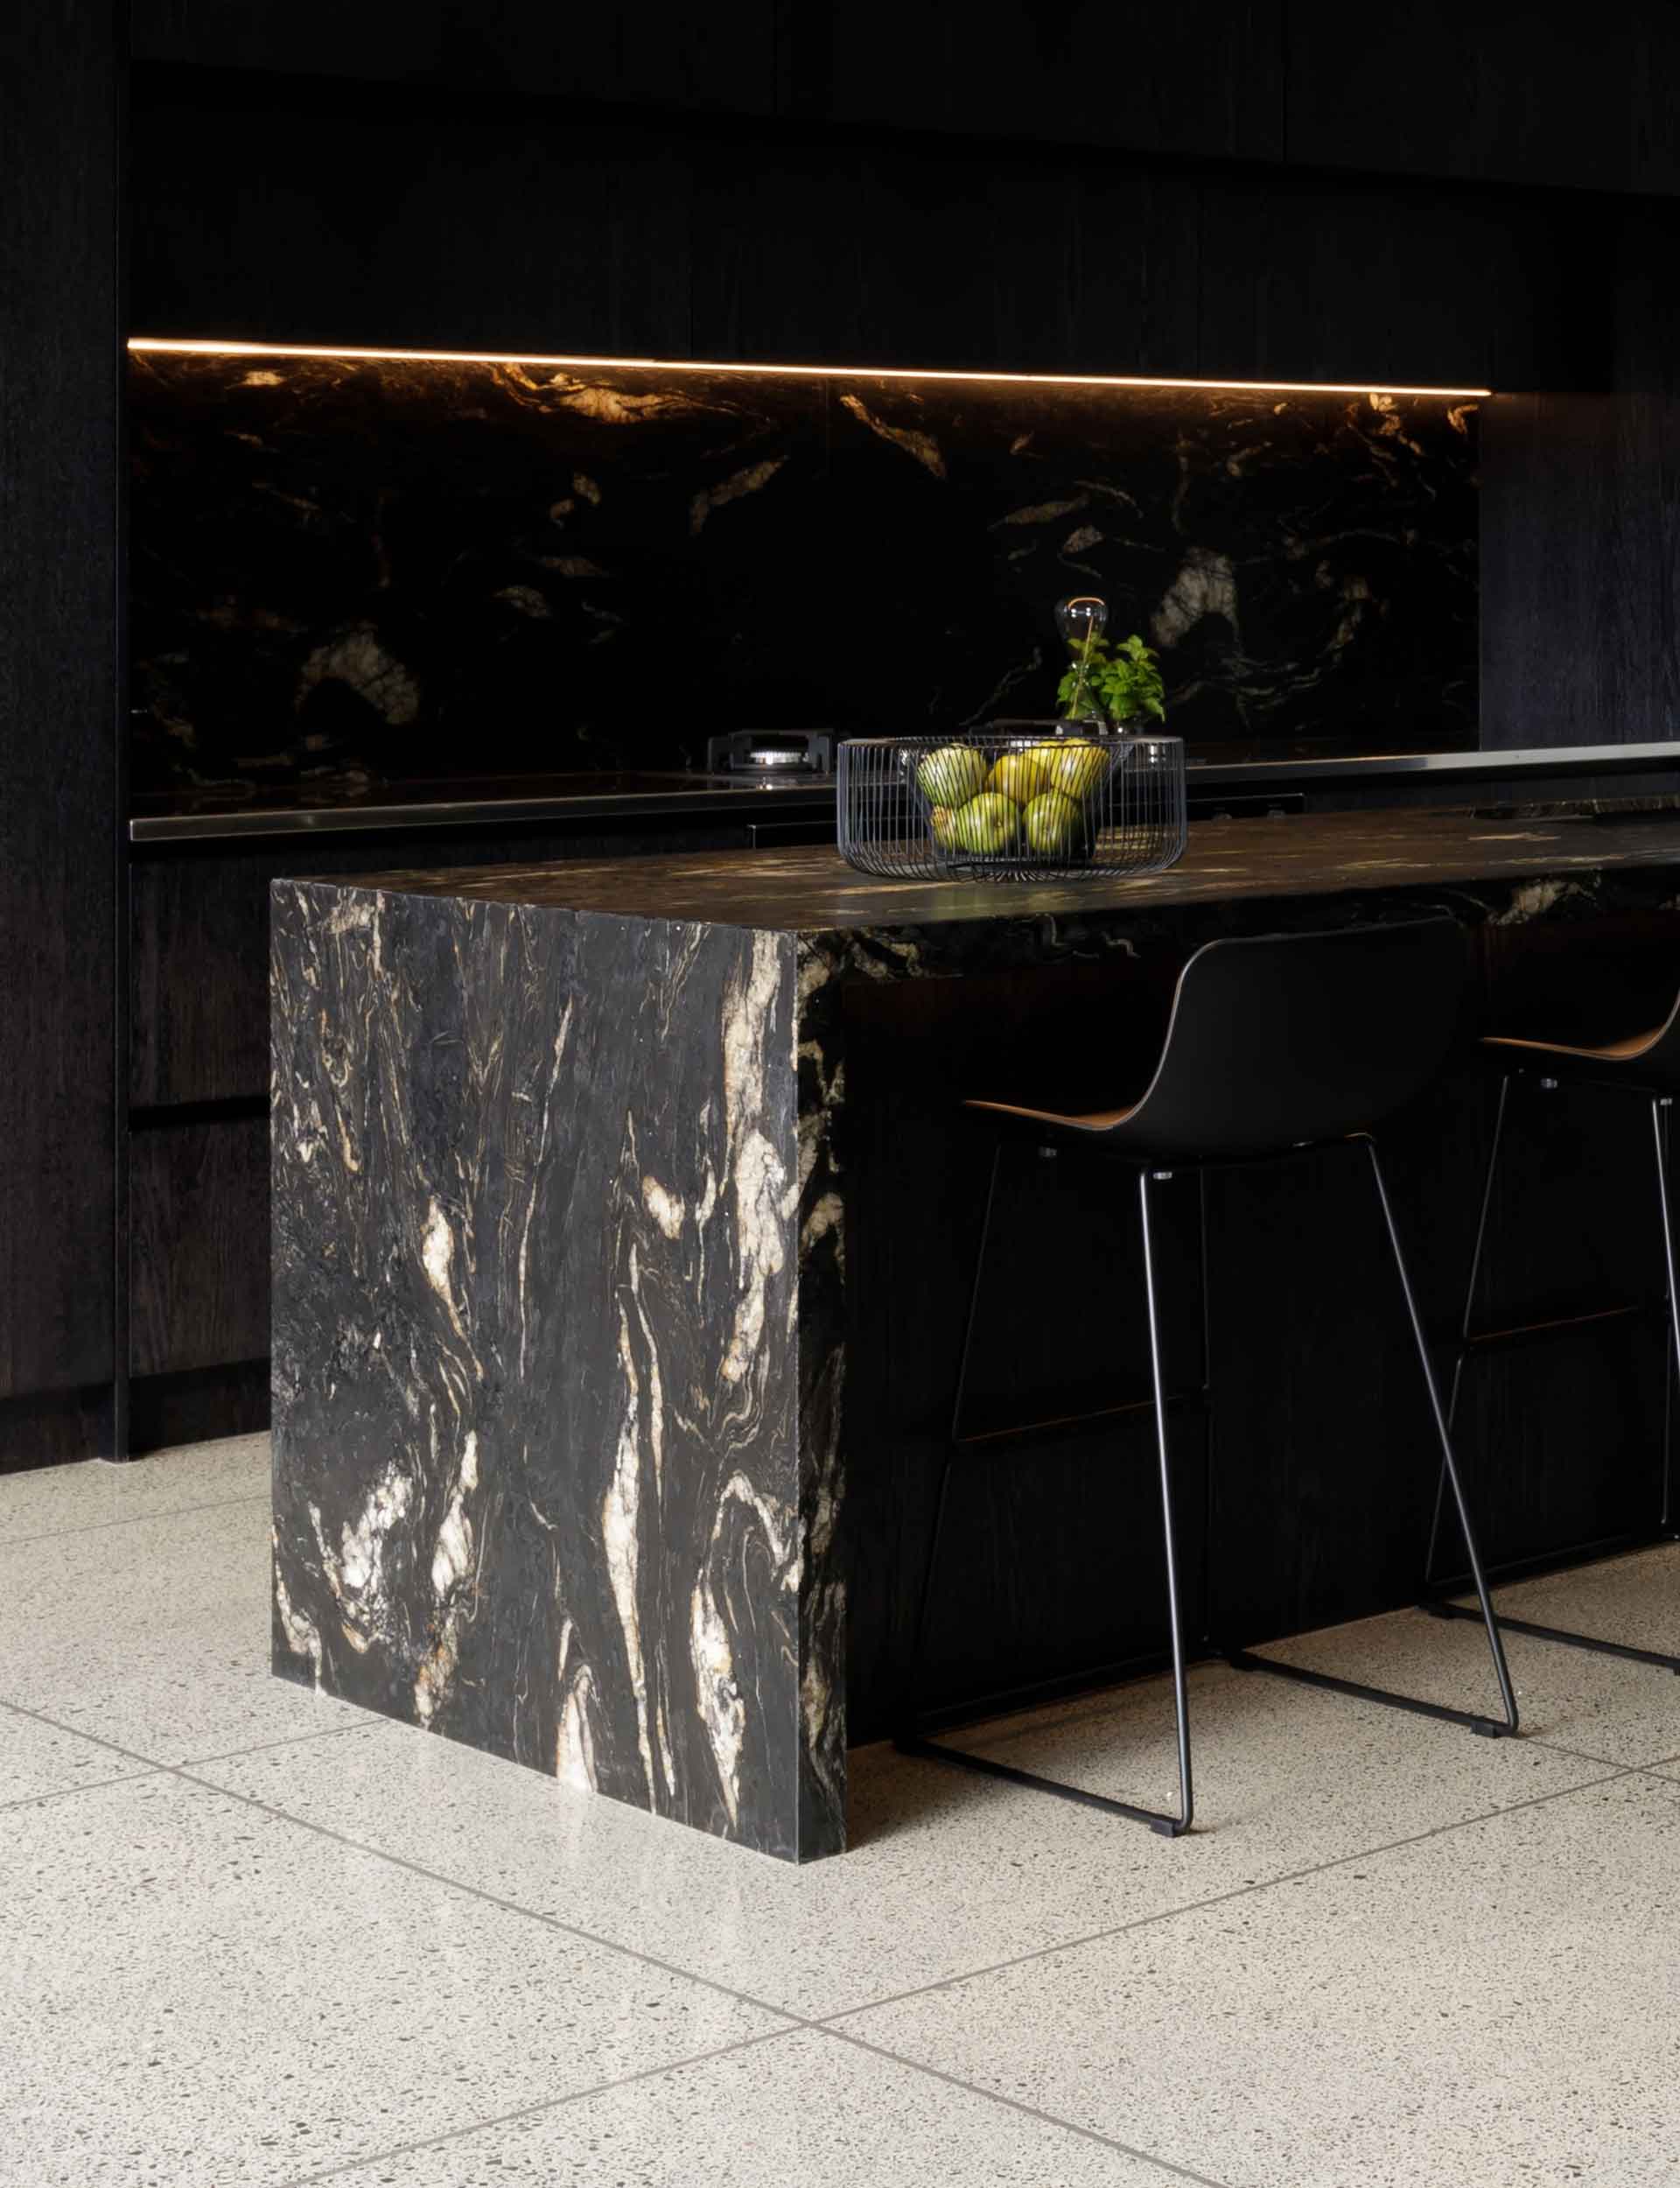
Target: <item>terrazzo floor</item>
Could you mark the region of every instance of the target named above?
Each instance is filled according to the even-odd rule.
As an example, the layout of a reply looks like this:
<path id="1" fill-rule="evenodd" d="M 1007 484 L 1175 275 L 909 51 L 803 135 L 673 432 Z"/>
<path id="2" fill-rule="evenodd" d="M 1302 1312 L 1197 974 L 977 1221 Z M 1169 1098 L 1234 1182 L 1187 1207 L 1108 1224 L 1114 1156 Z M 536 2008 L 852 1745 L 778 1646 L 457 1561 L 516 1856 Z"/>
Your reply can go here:
<path id="1" fill-rule="evenodd" d="M 796 1872 L 274 1681 L 267 1673 L 267 1444 L 249 1438 L 153 1457 L 0 1477 L 0 2184 L 176 2188 L 491 2188 L 530 2182 L 599 2188 L 968 2188 L 1212 2184 L 1214 2188 L 1670 2188 L 1680 2177 L 1680 1683 L 1669 1673 L 1511 1637 L 1526 1737 L 1502 1743 L 1333 1694 L 1208 1666 L 1193 1673 L 1200 1828 L 1175 1845 L 1111 1818 L 874 1749 L 853 1756 L 852 1853 Z M 1156 1680 L 989 1728 L 991 1753 L 1138 1799 L 1166 1801 L 1174 1783 L 1168 1689 Z M 1511 1611 L 1680 1649 L 1680 1546 L 1506 1590 Z M 1319 1667 L 1474 1701 L 1485 1691 L 1475 1630 L 1404 1612 L 1289 1645 Z"/>

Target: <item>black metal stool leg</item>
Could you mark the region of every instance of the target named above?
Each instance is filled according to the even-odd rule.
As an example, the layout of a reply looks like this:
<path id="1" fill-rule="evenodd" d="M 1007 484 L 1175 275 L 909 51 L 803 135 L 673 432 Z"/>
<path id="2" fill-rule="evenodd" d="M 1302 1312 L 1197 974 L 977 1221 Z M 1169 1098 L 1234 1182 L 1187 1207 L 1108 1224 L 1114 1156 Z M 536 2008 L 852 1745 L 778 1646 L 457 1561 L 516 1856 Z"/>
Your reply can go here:
<path id="1" fill-rule="evenodd" d="M 1151 1818 L 1156 1827 L 1175 1836 L 1189 1829 L 1194 1813 L 1187 1694 L 1167 1428 L 1166 1396 L 1162 1364 L 1150 1210 L 1151 1174 L 1144 1169 L 1138 1177 L 1152 1379 L 1156 1425 L 1173 1676 L 1180 1784 L 1180 1814 L 1177 1820 L 1161 1817 Z"/>
<path id="2" fill-rule="evenodd" d="M 1672 1208 L 1670 1168 L 1672 1099 L 1659 1097 L 1654 1099 L 1652 1108 L 1659 1205 L 1662 1224 L 1667 1288 L 1667 1325 L 1674 1365 L 1680 1370 L 1680 1287 L 1676 1283 L 1676 1266 Z M 1665 1364 L 1665 1407 L 1662 1511 L 1659 1525 L 1665 1532 L 1671 1527 L 1673 1509 L 1673 1470 L 1671 1427 L 1666 1399 L 1672 1385 L 1669 1381 Z M 1670 1659 L 1676 1669 L 1680 1671 L 1680 1659 Z"/>
<path id="3" fill-rule="evenodd" d="M 1443 1721 L 1462 1724 L 1475 1733 L 1497 1737 L 1516 1733 L 1519 1719 L 1499 1629 L 1490 1599 L 1436 1380 L 1375 1141 L 1364 1139 L 1441 1450 L 1442 1460 L 1465 1540 L 1504 1709 L 1503 1722 L 1264 1658 L 1244 1651 L 1232 1653 L 1229 1661 L 1242 1668 L 1264 1670 L 1305 1683 L 1380 1702 Z"/>
<path id="4" fill-rule="evenodd" d="M 1656 1096 L 1651 1104 L 1656 1170 L 1667 1283 L 1666 1329 L 1676 1364 L 1680 1365 L 1680 1287 L 1676 1287 L 1676 1269 L 1669 1160 L 1670 1099 Z M 1497 1622 L 1502 1629 L 1587 1652 L 1647 1664 L 1680 1673 L 1680 1655 L 1607 1640 L 1500 1613 Z M 1668 1529 L 1672 1506 L 1671 1425 L 1667 1415 L 1666 1390 L 1670 1387 L 1669 1362 L 1665 1359 L 1664 1448 L 1662 1527 Z M 1475 1619 L 1480 1608 L 1432 1596 L 1422 1606 L 1437 1616 L 1448 1619 Z M 1480 1228 L 1465 1314 L 1465 1329 L 1467 1336 L 1481 1241 Z M 1432 1535 L 1431 1561 L 1426 1576 L 1432 1572 L 1435 1539 Z M 1452 1399 L 1456 1401 L 1459 1370 L 1455 1370 Z M 1464 1346 L 1460 1345 L 1458 1368 L 1463 1367 Z M 1482 1222 L 1485 1228 L 1488 1199 L 1484 1196 Z M 1488 1185 L 1491 1191 L 1492 1163 L 1490 1160 Z"/>
<path id="5" fill-rule="evenodd" d="M 1176 1837 L 1189 1830 L 1193 1812 L 1187 1703 L 1166 1425 L 1166 1394 L 1161 1374 L 1149 1215 L 1147 1172 L 1139 1178 L 1152 1378 L 1161 1481 L 1168 1595 L 1171 1617 L 1180 1792 L 1180 1813 L 1172 1817 L 945 1745 L 920 1730 L 918 1704 L 921 1657 L 977 1310 L 982 1275 L 1002 1148 L 994 1156 L 953 1414 L 952 1440 L 943 1464 L 932 1538 L 919 1602 L 912 1662 L 906 1683 L 906 1718 L 893 1743 L 900 1751 L 1028 1786 L 1067 1800 L 1145 1824 L 1161 1834 Z"/>
<path id="6" fill-rule="evenodd" d="M 1448 1435 L 1453 1433 L 1468 1351 L 1496 1170 L 1503 1137 L 1512 1075 L 1508 1073 L 1502 1077 L 1492 1140 L 1484 1181 L 1446 1414 Z M 1445 1464 L 1438 1476 L 1436 1496 L 1424 1569 L 1424 1585 L 1426 1595 L 1433 1587 L 1441 1525 L 1448 1485 Z M 1423 1607 L 1434 1610 L 1432 1602 Z"/>

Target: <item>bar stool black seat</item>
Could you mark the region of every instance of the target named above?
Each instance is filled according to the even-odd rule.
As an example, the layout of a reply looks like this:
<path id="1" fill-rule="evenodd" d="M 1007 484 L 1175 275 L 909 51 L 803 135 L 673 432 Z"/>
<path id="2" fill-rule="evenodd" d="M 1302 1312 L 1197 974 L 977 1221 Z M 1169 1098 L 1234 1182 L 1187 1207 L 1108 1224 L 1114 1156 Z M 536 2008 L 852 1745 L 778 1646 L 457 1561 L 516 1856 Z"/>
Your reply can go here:
<path id="1" fill-rule="evenodd" d="M 1582 1045 L 1538 1037 L 1489 1034 L 1480 1043 L 1486 1060 L 1502 1076 L 1448 1402 L 1448 1431 L 1455 1421 L 1465 1367 L 1478 1350 L 1511 1333 L 1475 1331 L 1474 1318 L 1490 1208 L 1514 1085 L 1527 1080 L 1547 1092 L 1564 1083 L 1592 1088 L 1626 1103 L 1639 1102 L 1648 1106 L 1653 1137 L 1653 1175 L 1664 1253 L 1666 1284 L 1663 1308 L 1669 1352 L 1680 1365 L 1680 1289 L 1676 1281 L 1676 1251 L 1670 1188 L 1671 1164 L 1670 1130 L 1673 1100 L 1680 1092 L 1680 995 L 1660 1024 L 1600 1045 Z M 1590 1652 L 1655 1665 L 1680 1673 L 1680 1656 L 1501 1615 L 1502 1628 Z M 1671 1439 L 1665 1419 L 1660 1511 L 1656 1532 L 1673 1535 L 1675 1520 Z M 1431 1593 L 1424 1607 L 1444 1617 L 1475 1617 L 1476 1609 Z M 1446 1483 L 1443 1477 L 1430 1545 L 1425 1579 L 1433 1588 Z M 1549 1329 L 1603 1319 L 1588 1314 L 1569 1317 Z"/>
<path id="2" fill-rule="evenodd" d="M 1382 928 L 1213 941 L 1196 951 L 1179 978 L 1162 1051 L 1144 1093 L 1132 1105 L 1070 1115 L 1053 1107 L 974 1098 L 964 1108 L 993 1131 L 992 1161 L 948 1449 L 921 1587 L 899 1748 L 1008 1779 L 1139 1821 L 1173 1837 L 1191 1827 L 1194 1797 L 1186 1666 L 1152 1220 L 1152 1186 L 1174 1174 L 1293 1158 L 1348 1140 L 1363 1146 L 1391 1250 L 1449 1484 L 1469 1553 L 1502 1701 L 1502 1718 L 1464 1711 L 1233 1650 L 1227 1661 L 1454 1722 L 1491 1737 L 1516 1732 L 1518 1713 L 1437 1385 L 1372 1131 L 1437 1074 L 1455 1028 L 1465 971 L 1462 936 L 1453 921 L 1439 917 Z M 1007 1140 L 1026 1137 L 1042 1148 L 1085 1149 L 1126 1166 L 1137 1175 L 1178 1741 L 1179 1813 L 1158 1813 L 968 1753 L 932 1736 L 918 1711 L 920 1666 L 955 1458 L 963 1450 L 960 1427 L 1000 1161 Z"/>

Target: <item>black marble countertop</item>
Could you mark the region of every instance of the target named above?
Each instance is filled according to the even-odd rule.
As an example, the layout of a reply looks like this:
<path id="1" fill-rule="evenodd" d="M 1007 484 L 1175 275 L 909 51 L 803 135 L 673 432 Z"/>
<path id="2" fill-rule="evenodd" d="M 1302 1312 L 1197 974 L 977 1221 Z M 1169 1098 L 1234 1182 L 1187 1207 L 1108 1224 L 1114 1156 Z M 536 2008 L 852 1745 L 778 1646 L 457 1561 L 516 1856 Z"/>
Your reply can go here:
<path id="1" fill-rule="evenodd" d="M 304 785 L 256 798 L 220 791 L 138 807 L 130 822 L 130 841 L 137 845 L 346 831 L 393 832 L 417 828 L 552 818 L 558 821 L 687 814 L 827 813 L 833 801 L 832 780 L 808 776 L 764 781 L 672 772 L 613 774 L 563 773 L 545 776 L 463 777 L 402 783 Z M 1201 746 L 1189 754 L 1191 791 L 1403 782 L 1422 779 L 1466 784 L 1513 782 L 1530 776 L 1603 775 L 1680 768 L 1680 742 L 1494 750 L 1422 750 L 1381 754 L 1329 740 Z"/>
<path id="2" fill-rule="evenodd" d="M 688 922 L 766 931 L 826 934 L 1085 914 L 1208 901 L 1288 898 L 1516 878 L 1546 880 L 1626 867 L 1680 867 L 1680 815 L 1609 811 L 1496 820 L 1459 811 L 1382 810 L 1193 824 L 1184 859 L 1162 875 L 1051 884 L 884 881 L 852 871 L 830 847 L 674 854 L 487 869 L 399 873 L 316 885 Z"/>

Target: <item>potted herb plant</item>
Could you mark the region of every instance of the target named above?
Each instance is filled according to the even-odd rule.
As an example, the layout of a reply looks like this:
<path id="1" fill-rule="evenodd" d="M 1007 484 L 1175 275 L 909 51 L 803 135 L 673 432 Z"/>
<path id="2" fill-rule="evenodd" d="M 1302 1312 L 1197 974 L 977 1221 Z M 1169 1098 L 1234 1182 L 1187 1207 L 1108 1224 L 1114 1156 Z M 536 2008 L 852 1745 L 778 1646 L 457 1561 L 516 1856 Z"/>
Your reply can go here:
<path id="1" fill-rule="evenodd" d="M 1082 634 L 1069 639 L 1073 658 L 1057 688 L 1065 719 L 1088 719 L 1094 714 L 1105 715 L 1117 728 L 1141 727 L 1145 719 L 1165 723 L 1164 686 L 1156 654 L 1137 633 L 1112 644 L 1102 636 L 1093 618 Z"/>

